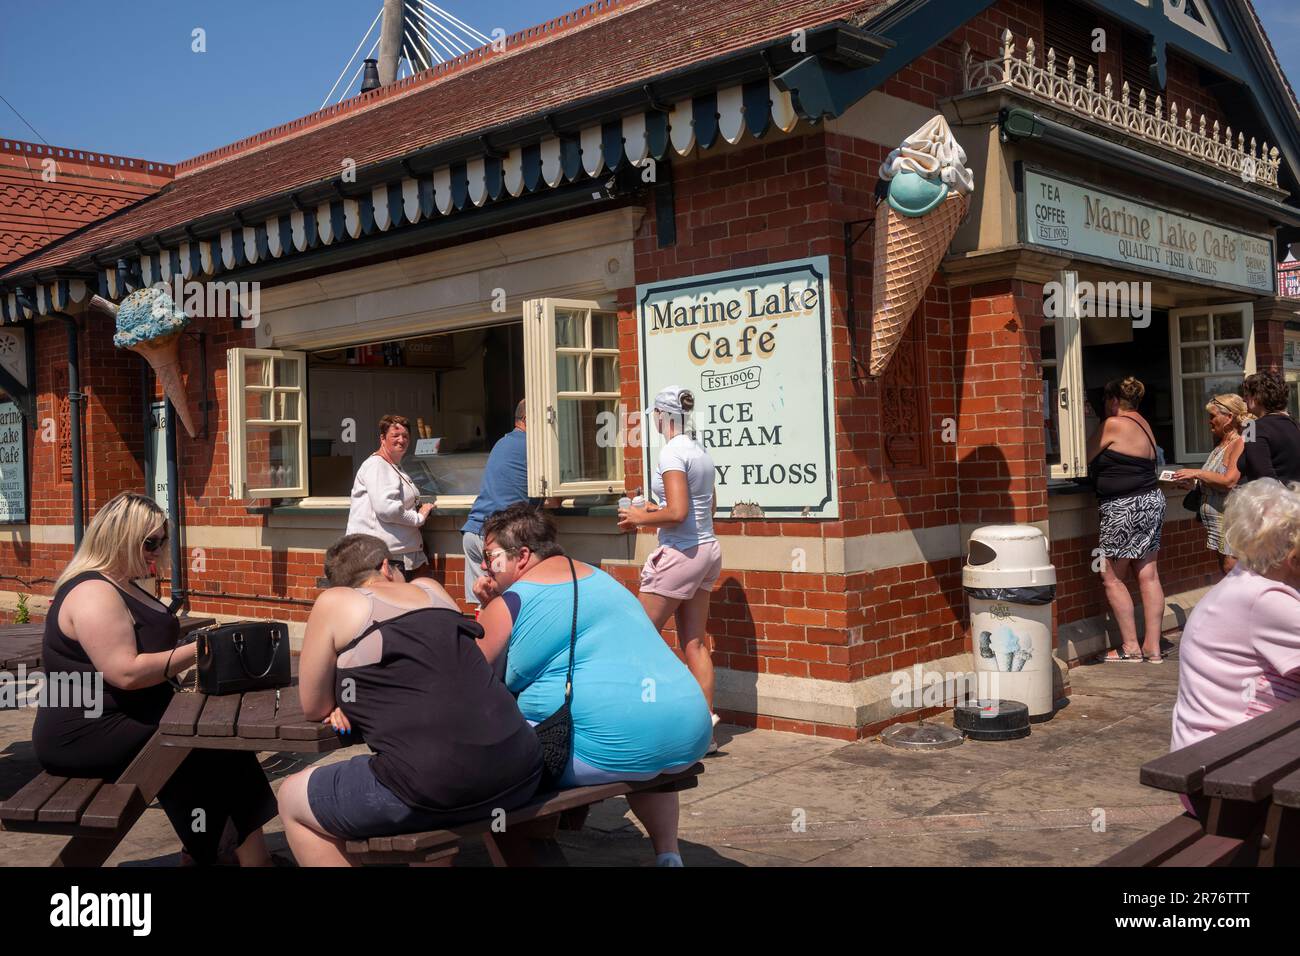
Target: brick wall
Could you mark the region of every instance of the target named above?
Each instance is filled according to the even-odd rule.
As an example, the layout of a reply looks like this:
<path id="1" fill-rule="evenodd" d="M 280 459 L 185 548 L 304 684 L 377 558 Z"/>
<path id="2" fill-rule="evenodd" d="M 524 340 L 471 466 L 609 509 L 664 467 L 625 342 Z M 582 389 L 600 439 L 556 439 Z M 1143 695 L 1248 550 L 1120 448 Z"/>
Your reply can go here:
<path id="1" fill-rule="evenodd" d="M 929 287 L 890 369 L 878 380 L 863 379 L 851 361 L 842 224 L 873 216 L 876 173 L 886 148 L 820 129 L 796 136 L 721 148 L 701 160 L 674 163 L 677 242 L 660 249 L 652 204 L 634 241 L 636 280 L 649 282 L 821 255 L 830 258 L 832 346 L 841 520 L 720 520 L 716 529 L 732 544 L 743 538 L 862 536 L 962 525 L 1048 520 L 1039 365 L 1041 287 L 1015 279 L 951 288 L 941 276 Z M 845 683 L 966 651 L 966 607 L 958 557 L 848 574 L 808 573 L 792 552 L 788 571 L 723 570 L 709 623 L 719 667 Z M 83 336 L 83 384 L 88 394 L 88 514 L 121 489 L 143 490 L 144 423 L 138 358 L 113 349 L 108 326 L 101 321 Z M 266 519 L 228 497 L 226 349 L 252 343 L 252 333 L 215 320 L 196 324 L 206 335 L 207 376 L 202 378 L 198 341 L 186 339 L 183 355 L 192 406 L 201 420 L 203 401 L 213 400 L 206 437 L 179 436 L 183 521 L 190 526 L 260 526 Z M 185 555 L 194 611 L 303 621 L 317 590 L 320 554 L 301 550 L 209 548 L 201 555 Z M 1004 0 L 888 81 L 885 91 L 931 107 L 958 90 L 960 44 L 992 51 L 1002 29 L 1041 35 L 1043 5 L 1037 0 Z M 1094 537 L 1058 542 L 1052 555 L 1062 575 L 1058 613 L 1065 623 L 1103 610 L 1100 582 L 1089 575 Z M 57 446 L 35 442 L 32 453 L 32 525 L 70 524 L 70 484 L 60 476 Z M 1197 524 L 1185 520 L 1166 529 L 1166 587 L 1170 592 L 1207 583 L 1214 565 Z M 51 581 L 70 554 L 70 546 L 0 544 L 0 573 Z M 37 338 L 40 417 L 57 416 L 58 373 L 67 353 L 60 325 L 42 325 Z M 633 288 L 618 300 L 623 400 L 630 410 L 641 407 Z M 855 332 L 865 361 L 865 315 L 871 304 L 871 236 L 857 246 Z M 873 729 L 827 726 L 728 714 L 759 726 L 851 737 Z M 433 560 L 435 575 L 454 596 L 463 593 L 462 560 L 454 555 Z M 629 447 L 624 461 L 630 490 L 641 483 L 640 449 Z M 610 566 L 617 579 L 635 591 L 638 568 Z"/>

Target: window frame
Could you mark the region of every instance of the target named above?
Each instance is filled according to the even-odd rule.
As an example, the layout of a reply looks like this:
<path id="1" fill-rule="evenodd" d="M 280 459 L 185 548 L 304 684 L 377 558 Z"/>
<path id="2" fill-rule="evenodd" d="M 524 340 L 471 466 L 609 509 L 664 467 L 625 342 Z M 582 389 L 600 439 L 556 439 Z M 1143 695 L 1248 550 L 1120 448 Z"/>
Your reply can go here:
<path id="1" fill-rule="evenodd" d="M 1293 416 L 1300 420 L 1300 330 L 1285 329 L 1284 333 L 1282 371 L 1290 393 L 1289 408 Z M 1286 358 L 1288 345 L 1291 350 L 1292 360 L 1289 364 Z"/>
<path id="2" fill-rule="evenodd" d="M 1212 369 L 1204 373 L 1183 373 L 1182 366 L 1181 319 L 1186 316 L 1205 315 L 1209 317 L 1209 337 L 1206 343 L 1211 349 L 1211 365 L 1212 367 L 1215 341 L 1213 319 L 1216 314 L 1241 311 L 1242 317 L 1242 343 L 1244 351 L 1244 367 L 1240 374 L 1243 378 L 1256 372 L 1256 353 L 1254 336 L 1253 303 L 1247 301 L 1204 306 L 1169 309 L 1169 326 L 1172 400 L 1174 416 L 1174 463 L 1184 465 L 1199 463 L 1204 460 L 1199 452 L 1188 452 L 1185 441 L 1185 426 L 1187 411 L 1184 407 L 1183 387 L 1186 378 L 1222 378 L 1236 373 L 1220 373 Z"/>
<path id="3" fill-rule="evenodd" d="M 1082 405 L 1086 398 L 1083 386 L 1081 322 L 1076 302 L 1071 297 L 1062 295 L 1060 299 L 1064 306 L 1061 316 L 1044 317 L 1044 323 L 1053 323 L 1056 334 L 1056 347 L 1057 391 L 1053 398 L 1057 405 L 1058 433 L 1057 438 L 1060 449 L 1060 464 L 1049 464 L 1049 479 L 1068 480 L 1084 477 L 1088 465 L 1084 458 L 1086 443 Z M 1078 280 L 1078 272 L 1062 271 L 1056 277 L 1062 289 L 1074 288 Z"/>
<path id="4" fill-rule="evenodd" d="M 558 391 L 558 361 L 561 356 L 586 354 L 590 357 L 620 357 L 619 348 L 595 348 L 592 336 L 592 313 L 615 313 L 595 300 L 579 300 L 547 297 L 526 300 L 523 305 L 525 366 L 525 393 L 528 412 L 527 444 L 528 460 L 528 492 L 531 497 L 542 498 L 621 493 L 626 474 L 624 449 L 621 440 L 616 446 L 616 476 L 606 480 L 563 481 L 560 476 L 562 459 L 557 414 L 559 401 L 563 399 L 596 399 L 622 402 L 621 362 L 616 362 L 619 372 L 618 390 L 611 392 L 597 392 L 594 388 L 594 360 L 586 363 L 587 391 Z M 555 331 L 556 310 L 585 311 L 585 347 L 557 347 Z"/>
<path id="5" fill-rule="evenodd" d="M 307 498 L 309 487 L 307 365 L 307 352 L 275 349 L 247 348 L 232 348 L 227 351 L 228 452 L 231 497 L 236 500 L 259 499 Z M 250 421 L 254 424 L 296 424 L 298 428 L 298 485 L 290 487 L 253 487 L 248 480 L 246 448 Z M 246 415 L 245 393 L 250 388 L 275 393 L 293 391 L 298 397 L 296 419 L 249 420 Z M 271 362 L 272 380 L 269 386 L 249 386 L 245 379 L 245 361 L 251 358 L 265 358 Z M 293 361 L 298 367 L 297 386 L 276 385 L 276 360 Z M 273 399 L 271 414 L 275 415 L 275 403 Z"/>

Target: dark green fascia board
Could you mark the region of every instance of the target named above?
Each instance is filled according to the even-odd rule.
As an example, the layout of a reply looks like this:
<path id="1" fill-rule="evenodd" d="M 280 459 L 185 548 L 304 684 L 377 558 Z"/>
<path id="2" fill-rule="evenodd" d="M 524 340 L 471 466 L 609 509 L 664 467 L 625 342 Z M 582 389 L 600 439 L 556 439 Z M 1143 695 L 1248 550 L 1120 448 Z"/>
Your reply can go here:
<path id="1" fill-rule="evenodd" d="M 1220 201 L 1228 201 L 1254 212 L 1268 216 L 1275 223 L 1287 226 L 1300 226 L 1300 209 L 1255 194 L 1243 188 L 1216 180 L 1210 177 L 1062 124 L 1026 109 L 1014 108 L 1004 112 L 1000 120 L 1001 133 L 1005 140 L 1036 140 L 1095 160 L 1110 161 L 1143 171 L 1152 177 L 1206 197 Z"/>
<path id="2" fill-rule="evenodd" d="M 1165 15 L 1160 0 L 1152 0 L 1151 6 L 1143 6 L 1133 0 L 1079 0 L 1085 4 L 1153 37 L 1152 70 L 1159 89 L 1166 89 L 1165 50 L 1172 47 L 1200 64 L 1237 81 L 1248 89 L 1288 166 L 1300 178 L 1300 139 L 1288 93 L 1278 83 L 1266 53 L 1251 37 L 1253 29 L 1246 21 L 1247 14 L 1240 0 L 1203 0 L 1230 50 L 1226 52 L 1173 23 Z"/>
<path id="3" fill-rule="evenodd" d="M 862 31 L 866 35 L 882 38 L 891 45 L 882 51 L 878 62 L 857 68 L 823 58 L 808 56 L 775 78 L 776 85 L 794 98 L 802 115 L 809 119 L 834 118 L 843 115 L 851 106 L 962 25 L 994 4 L 997 0 L 937 0 L 903 0 L 875 18 L 868 19 Z"/>

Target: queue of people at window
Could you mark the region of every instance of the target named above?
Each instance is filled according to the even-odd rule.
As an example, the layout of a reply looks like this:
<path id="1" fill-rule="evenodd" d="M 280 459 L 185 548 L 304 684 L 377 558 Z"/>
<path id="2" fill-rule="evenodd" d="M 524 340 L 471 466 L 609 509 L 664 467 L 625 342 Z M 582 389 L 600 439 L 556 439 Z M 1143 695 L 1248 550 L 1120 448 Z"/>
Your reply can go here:
<path id="1" fill-rule="evenodd" d="M 1288 388 L 1280 373 L 1266 372 L 1247 376 L 1240 394 L 1218 394 L 1204 408 L 1215 444 L 1202 468 L 1178 469 L 1172 477 L 1181 487 L 1199 492 L 1198 515 L 1205 527 L 1208 549 L 1215 551 L 1224 577 L 1197 602 L 1180 637 L 1178 694 L 1172 721 L 1171 749 L 1179 750 L 1300 696 L 1300 425 L 1287 414 Z M 1156 565 L 1165 501 L 1155 482 L 1157 451 L 1151 427 L 1137 410 L 1143 396 L 1143 384 L 1131 377 L 1106 385 L 1106 419 L 1089 440 L 1090 471 L 1099 499 L 1103 575 L 1108 601 L 1122 636 L 1122 646 L 1104 658 L 1109 661 L 1161 660 L 1159 641 L 1164 606 Z M 1136 569 L 1145 612 L 1145 643 L 1137 648 L 1133 605 L 1123 578 L 1130 566 Z"/>
<path id="2" fill-rule="evenodd" d="M 1108 651 L 1105 662 L 1163 662 L 1160 639 L 1165 605 L 1157 564 L 1166 507 L 1165 494 L 1159 489 L 1157 469 L 1162 459 L 1151 426 L 1138 410 L 1145 393 L 1143 383 L 1131 376 L 1108 383 L 1104 389 L 1105 417 L 1088 441 L 1089 476 L 1098 497 L 1099 545 L 1104 558 L 1101 570 L 1106 598 L 1121 639 L 1121 647 Z M 1221 572 L 1227 576 L 1237 561 L 1224 530 L 1224 514 L 1231 493 L 1240 486 L 1263 478 L 1300 482 L 1300 425 L 1287 414 L 1288 386 L 1280 373 L 1269 371 L 1248 375 L 1239 394 L 1216 394 L 1204 408 L 1215 444 L 1202 468 L 1179 469 L 1171 475 L 1174 482 L 1195 495 L 1197 516 L 1205 527 L 1207 548 L 1215 552 Z M 1131 571 L 1137 579 L 1143 611 L 1143 641 L 1139 645 L 1134 605 L 1126 580 Z"/>

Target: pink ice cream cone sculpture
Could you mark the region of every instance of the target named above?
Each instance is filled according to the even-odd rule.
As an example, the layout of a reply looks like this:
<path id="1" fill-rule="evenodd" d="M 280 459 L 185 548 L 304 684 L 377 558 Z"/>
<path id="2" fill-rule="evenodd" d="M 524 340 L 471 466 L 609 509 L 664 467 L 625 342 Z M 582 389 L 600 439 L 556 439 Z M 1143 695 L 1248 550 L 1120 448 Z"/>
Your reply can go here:
<path id="1" fill-rule="evenodd" d="M 937 115 L 890 153 L 880 171 L 880 178 L 889 182 L 888 198 L 878 205 L 874 226 L 873 295 L 873 328 L 869 366 L 871 375 L 880 375 L 886 368 L 967 211 L 974 179 L 965 165 L 966 155 L 941 115 Z"/>
<path id="2" fill-rule="evenodd" d="M 147 360 L 162 386 L 164 394 L 174 407 L 188 435 L 192 438 L 197 435 L 196 423 L 182 379 L 179 351 L 182 330 L 189 324 L 190 319 L 182 309 L 178 308 L 167 293 L 157 288 L 147 287 L 129 294 L 118 307 L 114 345 L 139 353 Z"/>

